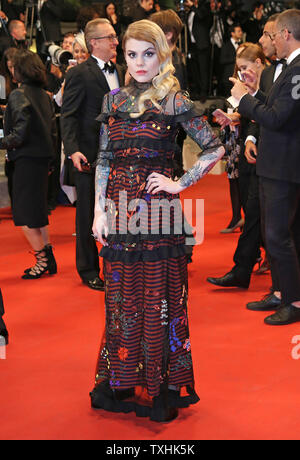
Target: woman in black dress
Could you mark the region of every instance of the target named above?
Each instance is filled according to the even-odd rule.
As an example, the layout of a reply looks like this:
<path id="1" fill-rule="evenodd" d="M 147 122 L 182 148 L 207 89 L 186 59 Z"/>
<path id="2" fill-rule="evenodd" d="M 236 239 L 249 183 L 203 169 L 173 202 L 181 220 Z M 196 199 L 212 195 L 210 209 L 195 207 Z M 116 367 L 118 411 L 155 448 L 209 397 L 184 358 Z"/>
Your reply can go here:
<path id="1" fill-rule="evenodd" d="M 49 238 L 48 225 L 47 193 L 48 185 L 49 164 L 54 155 L 54 148 L 56 140 L 56 126 L 54 109 L 51 100 L 43 88 L 46 83 L 46 73 L 45 68 L 38 55 L 29 51 L 19 51 L 14 60 L 14 78 L 21 85 L 16 89 L 9 96 L 4 119 L 4 136 L 0 141 L 0 148 L 7 150 L 8 160 L 14 162 L 12 212 L 15 225 L 21 227 L 36 256 L 36 263 L 33 267 L 26 269 L 22 278 L 27 279 L 37 279 L 47 272 L 52 275 L 58 271 Z"/>
<path id="2" fill-rule="evenodd" d="M 4 113 L 6 107 L 7 101 L 8 96 L 13 90 L 17 88 L 17 83 L 14 79 L 12 73 L 14 57 L 18 52 L 18 48 L 7 48 L 4 53 L 0 65 L 0 75 L 5 78 L 5 98 L 0 100 L 1 113 Z M 11 202 L 12 204 L 12 184 L 13 166 L 13 162 L 9 162 L 6 158 L 5 163 L 5 175 L 7 176 L 8 186 L 8 190 Z M 1 128 L 3 128 L 3 122 L 1 119 Z"/>
<path id="3" fill-rule="evenodd" d="M 163 32 L 157 24 L 147 20 L 141 20 L 130 25 L 124 37 L 123 47 L 132 80 L 128 86 L 111 92 L 105 97 L 100 118 L 103 122 L 100 139 L 100 148 L 96 171 L 95 218 L 93 228 L 94 235 L 104 245 L 100 255 L 104 258 L 106 318 L 105 336 L 101 345 L 97 366 L 95 387 L 91 394 L 92 407 L 117 412 L 135 411 L 138 416 L 147 416 L 154 421 L 165 422 L 176 418 L 178 407 L 187 407 L 199 400 L 194 387 L 193 369 L 187 312 L 187 273 L 186 238 L 182 228 L 182 210 L 171 212 L 168 219 L 169 227 L 157 207 L 179 202 L 179 192 L 196 182 L 208 172 L 224 154 L 224 148 L 204 119 L 197 115 L 187 94 L 181 91 L 178 82 L 174 75 L 171 52 Z M 176 137 L 180 124 L 205 152 L 192 168 L 177 181 L 172 181 L 174 154 L 177 148 Z"/>

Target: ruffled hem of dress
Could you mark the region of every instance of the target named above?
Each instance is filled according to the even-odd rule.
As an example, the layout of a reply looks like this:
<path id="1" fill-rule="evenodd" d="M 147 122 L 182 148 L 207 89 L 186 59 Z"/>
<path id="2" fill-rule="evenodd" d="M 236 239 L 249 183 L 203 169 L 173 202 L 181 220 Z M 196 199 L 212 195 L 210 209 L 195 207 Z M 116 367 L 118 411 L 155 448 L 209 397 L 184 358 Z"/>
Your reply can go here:
<path id="1" fill-rule="evenodd" d="M 134 400 L 134 389 L 120 390 L 113 391 L 110 387 L 108 382 L 103 382 L 95 387 L 90 394 L 91 400 L 91 405 L 93 409 L 102 409 L 110 412 L 119 413 L 126 413 L 135 412 L 136 416 L 141 417 L 148 417 L 153 421 L 162 422 L 167 418 L 169 409 L 182 408 L 186 408 L 200 401 L 200 399 L 194 390 L 190 386 L 186 386 L 187 396 L 180 396 L 180 391 L 170 390 L 167 391 L 167 395 L 161 394 L 158 396 L 153 398 L 153 402 L 152 406 L 143 405 Z"/>
<path id="2" fill-rule="evenodd" d="M 184 256 L 190 256 L 193 250 L 193 246 L 179 245 L 175 247 L 173 246 L 167 246 L 161 247 L 157 249 L 151 250 L 146 250 L 144 249 L 140 251 L 138 250 L 126 251 L 125 249 L 119 250 L 110 248 L 106 246 L 102 247 L 99 255 L 110 262 L 121 262 L 126 264 L 130 264 L 138 262 L 153 262 L 173 258 L 171 259 L 178 258 Z"/>
<path id="3" fill-rule="evenodd" d="M 153 121 L 166 122 L 173 125 L 173 124 L 180 123 L 188 121 L 193 118 L 203 116 L 205 110 L 197 110 L 194 106 L 188 111 L 175 115 L 167 115 L 162 113 L 158 113 L 154 111 L 147 111 L 136 119 L 131 117 L 130 116 L 130 112 L 125 112 L 118 110 L 113 111 L 100 114 L 95 120 L 99 121 L 103 123 L 107 123 L 110 117 L 123 119 L 124 121 L 129 119 L 133 121 L 139 120 L 144 121 Z"/>

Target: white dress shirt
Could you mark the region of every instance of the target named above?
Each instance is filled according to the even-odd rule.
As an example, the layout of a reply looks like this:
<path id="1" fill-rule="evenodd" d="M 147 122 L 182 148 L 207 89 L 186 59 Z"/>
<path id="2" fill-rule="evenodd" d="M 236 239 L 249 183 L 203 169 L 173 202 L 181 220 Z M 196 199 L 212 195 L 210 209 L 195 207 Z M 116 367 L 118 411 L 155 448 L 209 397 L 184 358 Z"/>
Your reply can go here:
<path id="1" fill-rule="evenodd" d="M 296 50 L 291 53 L 287 59 L 287 65 L 289 65 L 299 54 L 300 56 L 300 48 L 297 48 Z"/>
<path id="2" fill-rule="evenodd" d="M 191 43 L 196 43 L 196 41 L 194 37 L 192 32 L 194 19 L 195 15 L 195 12 L 193 11 L 191 11 L 188 17 L 188 26 L 190 34 Z"/>
<path id="3" fill-rule="evenodd" d="M 233 46 L 234 46 L 235 50 L 237 50 L 239 46 L 239 43 L 238 43 L 232 38 L 230 39 Z"/>
<path id="4" fill-rule="evenodd" d="M 109 87 L 111 91 L 115 89 L 119 88 L 119 82 L 117 72 L 116 70 L 112 73 L 103 70 L 106 63 L 106 62 L 97 57 L 93 55 L 92 57 L 97 60 L 98 65 L 106 79 Z"/>

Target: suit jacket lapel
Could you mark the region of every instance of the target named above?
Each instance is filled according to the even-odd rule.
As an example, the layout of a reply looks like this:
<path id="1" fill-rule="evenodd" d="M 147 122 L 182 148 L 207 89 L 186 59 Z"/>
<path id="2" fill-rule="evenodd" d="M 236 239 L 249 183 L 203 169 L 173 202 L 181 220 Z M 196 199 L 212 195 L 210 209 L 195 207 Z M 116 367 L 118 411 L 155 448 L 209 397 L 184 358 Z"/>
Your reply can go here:
<path id="1" fill-rule="evenodd" d="M 124 86 L 124 72 L 123 68 L 119 65 L 117 63 L 116 67 L 119 83 L 120 87 Z"/>
<path id="2" fill-rule="evenodd" d="M 271 97 L 271 95 L 280 83 L 283 77 L 284 78 L 286 74 L 286 72 L 288 72 L 290 67 L 291 67 L 299 61 L 300 61 L 300 55 L 298 55 L 288 66 L 279 76 L 275 82 L 274 83 L 269 93 L 267 100 Z"/>
<path id="3" fill-rule="evenodd" d="M 109 86 L 106 79 L 98 65 L 97 61 L 94 58 L 90 57 L 87 62 L 91 71 L 96 77 L 99 82 L 105 93 L 108 93 L 110 90 Z"/>
<path id="4" fill-rule="evenodd" d="M 266 81 L 267 91 L 269 92 L 272 86 L 273 86 L 276 69 L 276 66 L 274 65 L 272 65 L 272 69 L 268 72 L 267 78 L 268 77 Z"/>
<path id="5" fill-rule="evenodd" d="M 267 95 L 269 92 L 273 84 L 274 76 L 276 68 L 276 66 L 272 64 L 268 67 L 266 67 L 262 74 L 261 79 L 261 90 Z"/>

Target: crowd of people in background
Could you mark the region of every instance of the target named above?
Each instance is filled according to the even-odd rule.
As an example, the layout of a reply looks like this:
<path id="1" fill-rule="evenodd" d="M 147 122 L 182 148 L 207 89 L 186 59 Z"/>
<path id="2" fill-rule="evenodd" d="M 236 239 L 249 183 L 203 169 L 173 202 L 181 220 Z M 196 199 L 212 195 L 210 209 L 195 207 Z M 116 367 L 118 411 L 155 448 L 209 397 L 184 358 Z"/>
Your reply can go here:
<path id="1" fill-rule="evenodd" d="M 253 5 L 251 11 L 245 11 L 237 0 L 210 1 L 206 0 L 165 1 L 153 0 L 137 0 L 133 2 L 129 14 L 124 14 L 120 7 L 120 2 L 100 2 L 90 3 L 78 9 L 76 23 L 76 30 L 64 37 L 61 32 L 61 21 L 63 17 L 63 2 L 56 0 L 46 0 L 33 2 L 35 8 L 26 8 L 27 2 L 22 6 L 13 0 L 5 0 L 0 3 L 0 60 L 8 47 L 20 48 L 27 48 L 32 40 L 31 27 L 36 41 L 36 50 L 43 59 L 47 59 L 47 50 L 44 44 L 55 43 L 65 49 L 72 51 L 70 47 L 77 33 L 84 30 L 87 22 L 98 17 L 108 18 L 115 30 L 118 37 L 122 36 L 130 23 L 139 20 L 149 18 L 151 14 L 170 8 L 174 10 L 182 21 L 182 28 L 179 45 L 183 54 L 189 77 L 187 86 L 193 98 L 205 100 L 209 96 L 228 96 L 230 92 L 230 87 L 227 76 L 232 74 L 235 62 L 235 52 L 239 44 L 243 41 L 257 43 L 260 37 L 268 15 L 283 10 L 283 5 L 279 2 L 270 2 L 256 1 Z M 119 42 L 117 59 L 117 63 L 124 63 L 122 47 Z M 30 26 L 33 18 L 33 27 Z"/>

